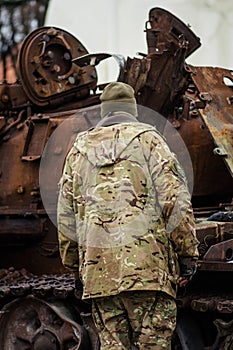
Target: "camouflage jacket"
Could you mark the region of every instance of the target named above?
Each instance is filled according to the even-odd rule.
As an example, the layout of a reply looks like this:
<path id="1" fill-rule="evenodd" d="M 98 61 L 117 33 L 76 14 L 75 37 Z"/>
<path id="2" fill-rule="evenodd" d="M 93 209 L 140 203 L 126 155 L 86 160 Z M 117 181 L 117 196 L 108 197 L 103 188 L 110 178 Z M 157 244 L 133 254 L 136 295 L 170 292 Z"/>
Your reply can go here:
<path id="1" fill-rule="evenodd" d="M 58 204 L 58 233 L 61 257 L 64 265 L 78 274 L 83 284 L 83 299 L 113 295 L 128 290 L 162 290 L 175 298 L 179 273 L 179 261 L 183 263 L 197 260 L 198 254 L 193 215 L 187 184 L 181 168 L 175 156 L 169 149 L 162 136 L 152 126 L 141 123 L 122 123 L 122 124 L 99 127 L 79 134 L 67 157 L 60 185 Z"/>

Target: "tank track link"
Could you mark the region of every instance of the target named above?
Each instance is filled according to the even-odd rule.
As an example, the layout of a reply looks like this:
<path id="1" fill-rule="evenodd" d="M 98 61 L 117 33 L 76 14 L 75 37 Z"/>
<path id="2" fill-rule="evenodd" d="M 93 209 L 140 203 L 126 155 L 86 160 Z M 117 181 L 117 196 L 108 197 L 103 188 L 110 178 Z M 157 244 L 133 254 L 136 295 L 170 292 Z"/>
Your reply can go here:
<path id="1" fill-rule="evenodd" d="M 69 297 L 76 296 L 75 289 L 74 278 L 72 273 L 43 275 L 40 276 L 32 274 L 24 269 L 19 270 L 15 270 L 13 267 L 8 269 L 0 269 L 0 303 L 5 301 L 5 299 L 11 299 L 17 297 L 21 297 L 29 295 L 33 295 L 39 298 L 43 298 L 48 296 L 52 296 L 60 298 L 65 299 Z"/>

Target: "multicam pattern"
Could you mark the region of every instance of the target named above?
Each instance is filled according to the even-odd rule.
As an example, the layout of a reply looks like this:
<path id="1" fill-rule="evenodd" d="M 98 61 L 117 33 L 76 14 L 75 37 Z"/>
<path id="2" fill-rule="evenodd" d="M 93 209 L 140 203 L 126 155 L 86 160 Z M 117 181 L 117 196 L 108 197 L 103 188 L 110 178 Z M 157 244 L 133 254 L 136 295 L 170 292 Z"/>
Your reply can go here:
<path id="1" fill-rule="evenodd" d="M 190 200 L 190 196 L 183 173 L 175 157 L 170 151 L 165 141 L 152 126 L 141 123 L 123 123 L 116 125 L 96 128 L 78 135 L 74 145 L 68 155 L 60 185 L 60 191 L 58 205 L 58 227 L 61 257 L 65 266 L 75 272 L 79 271 L 79 276 L 84 286 L 83 299 L 114 295 L 124 291 L 135 290 L 153 290 L 162 291 L 174 297 L 176 293 L 177 282 L 179 274 L 178 259 L 185 264 L 198 258 L 197 242 L 194 226 L 194 220 Z"/>
<path id="2" fill-rule="evenodd" d="M 161 350 L 169 350 L 171 346 L 171 340 L 176 324 L 176 304 L 174 299 L 164 293 L 158 292 L 142 292 L 126 292 L 116 296 L 111 297 L 99 298 L 94 299 L 93 304 L 93 315 L 99 334 L 101 345 L 101 350 L 126 350 L 130 349 Z M 132 344 L 137 348 L 131 348 Z M 128 317 L 124 317 L 127 313 Z"/>

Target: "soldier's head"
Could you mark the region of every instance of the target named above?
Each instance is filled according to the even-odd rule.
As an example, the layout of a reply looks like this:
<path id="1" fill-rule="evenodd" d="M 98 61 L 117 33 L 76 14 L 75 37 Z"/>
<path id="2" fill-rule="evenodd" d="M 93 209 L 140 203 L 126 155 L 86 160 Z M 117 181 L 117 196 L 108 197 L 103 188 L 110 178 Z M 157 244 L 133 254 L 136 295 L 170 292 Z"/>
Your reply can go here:
<path id="1" fill-rule="evenodd" d="M 137 117 L 137 107 L 136 100 L 134 94 L 134 89 L 130 85 L 120 82 L 112 82 L 106 86 L 102 93 L 100 97 L 101 103 L 101 119 L 108 115 L 110 115 L 115 112 L 125 112 Z"/>

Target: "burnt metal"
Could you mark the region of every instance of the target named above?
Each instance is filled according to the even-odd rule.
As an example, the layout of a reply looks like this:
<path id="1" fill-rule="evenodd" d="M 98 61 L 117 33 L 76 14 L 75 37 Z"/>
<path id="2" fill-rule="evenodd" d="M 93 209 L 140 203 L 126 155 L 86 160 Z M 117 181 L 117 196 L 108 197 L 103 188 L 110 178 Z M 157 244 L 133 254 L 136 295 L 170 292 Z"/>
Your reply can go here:
<path id="1" fill-rule="evenodd" d="M 53 99 L 56 99 L 56 94 L 64 94 L 69 100 L 69 94 L 70 90 L 76 93 L 76 98 L 83 99 L 89 95 L 90 88 L 95 88 L 97 78 L 95 68 L 90 65 L 83 67 L 79 67 L 72 63 L 72 58 L 86 55 L 87 51 L 83 45 L 74 37 L 69 33 L 58 28 L 42 27 L 29 34 L 24 40 L 18 56 L 18 70 L 22 83 L 24 89 L 29 99 L 38 106 L 45 106 L 53 103 Z"/>
<path id="2" fill-rule="evenodd" d="M 204 121 L 211 134 L 214 139 L 215 145 L 212 151 L 216 157 L 221 157 L 227 165 L 232 177 L 233 175 L 233 145 L 232 141 L 233 137 L 232 90 L 233 83 L 232 72 L 233 71 L 221 68 L 205 67 L 195 67 L 192 74 L 192 78 L 198 91 L 200 100 L 205 101 L 205 108 L 199 110 Z"/>
<path id="3" fill-rule="evenodd" d="M 210 295 L 205 297 L 199 296 L 195 297 L 193 296 L 191 303 L 191 305 L 192 309 L 199 312 L 216 311 L 216 310 L 220 313 L 226 314 L 225 313 L 229 314 L 233 313 L 233 303 L 232 294 L 220 296 L 216 294 L 217 295 Z"/>
<path id="4" fill-rule="evenodd" d="M 28 295 L 32 294 L 38 297 L 53 296 L 58 297 L 64 299 L 70 296 L 75 296 L 75 288 L 73 275 L 65 273 L 60 275 L 53 274 L 38 276 L 22 270 L 8 269 L 8 270 L 4 269 L 0 271 L 1 280 L 0 278 L 0 290 L 1 300 L 5 297 L 12 297 L 17 296 Z"/>
<path id="5" fill-rule="evenodd" d="M 1 329 L 5 329 L 0 334 L 0 343 L 1 349 L 16 350 L 22 350 L 26 347 L 36 349 L 41 349 L 54 350 L 64 348 L 68 349 L 75 348 L 82 350 L 90 348 L 88 337 L 83 326 L 73 321 L 71 310 L 61 303 L 57 304 L 49 303 L 37 298 L 29 296 L 31 297 L 19 299 L 5 305 L 4 307 L 2 316 L 0 320 Z"/>
<path id="6" fill-rule="evenodd" d="M 14 84 L 0 83 L 0 249 L 2 268 L 0 272 L 0 347 L 4 350 L 19 350 L 27 348 L 48 349 L 71 348 L 99 350 L 99 340 L 91 315 L 91 305 L 77 298 L 73 276 L 64 269 L 59 258 L 56 224 L 57 186 L 62 172 L 64 159 L 78 133 L 94 127 L 100 121 L 100 94 L 106 84 L 98 86 L 95 66 L 105 59 L 114 57 L 120 66 L 118 80 L 130 84 L 134 89 L 140 112 L 139 120 L 154 125 L 160 114 L 164 116 L 164 128 L 168 121 L 179 132 L 190 154 L 194 173 L 194 186 L 192 194 L 200 256 L 197 273 L 185 290 L 179 291 L 177 303 L 179 309 L 177 330 L 174 340 L 174 349 L 191 350 L 204 349 L 232 349 L 232 335 L 233 295 L 228 287 L 233 271 L 233 223 L 223 219 L 232 213 L 233 184 L 232 173 L 233 165 L 232 118 L 233 112 L 232 71 L 220 68 L 190 66 L 185 61 L 200 45 L 200 39 L 181 21 L 172 14 L 160 8 L 152 8 L 145 29 L 149 53 L 133 58 L 105 53 L 89 53 L 79 40 L 60 28 L 42 27 L 30 33 L 24 40 L 18 56 L 18 73 L 21 80 Z M 145 106 L 153 112 L 147 116 L 142 112 Z M 16 324 L 14 331 L 9 324 Z M 23 310 L 29 310 L 24 316 Z"/>
<path id="7" fill-rule="evenodd" d="M 146 23 L 147 42 L 148 48 L 148 53 L 152 54 L 164 51 L 164 49 L 173 51 L 175 46 L 176 47 L 179 45 L 183 46 L 184 42 L 187 48 L 186 52 L 185 57 L 187 57 L 197 49 L 201 46 L 200 40 L 191 29 L 178 18 L 169 12 L 164 9 L 160 8 L 152 8 L 149 12 L 149 19 Z"/>
<path id="8" fill-rule="evenodd" d="M 202 219 L 199 223 L 197 220 L 196 228 L 196 232 L 199 242 L 199 251 L 201 259 L 205 256 L 207 261 L 209 256 L 212 245 L 217 249 L 219 243 L 223 244 L 226 243 L 231 249 L 232 243 L 233 233 L 233 223 L 227 222 L 217 222 L 205 221 Z M 231 261 L 231 256 L 230 251 L 225 255 L 225 261 Z M 224 259 L 221 259 L 219 255 L 215 257 L 217 261 L 223 261 Z M 219 250 L 220 248 L 221 245 L 219 245 Z M 224 250 L 226 251 L 228 248 Z"/>
<path id="9" fill-rule="evenodd" d="M 233 261 L 233 239 L 232 239 L 225 241 L 211 246 L 206 253 L 203 258 L 204 260 L 213 261 L 224 261 L 230 263 L 232 263 Z"/>
<path id="10" fill-rule="evenodd" d="M 75 58 L 71 61 L 74 63 L 79 67 L 92 66 L 96 66 L 102 61 L 109 58 L 114 58 L 117 63 L 119 67 L 118 79 L 122 75 L 125 68 L 125 60 L 124 56 L 117 54 L 97 53 L 95 54 L 89 54 L 81 56 L 82 57 Z"/>
<path id="11" fill-rule="evenodd" d="M 227 322 L 224 321 L 220 319 L 217 319 L 214 323 L 217 328 L 218 334 L 217 338 L 212 348 L 214 350 L 218 350 L 231 349 L 233 346 L 233 321 Z"/>

